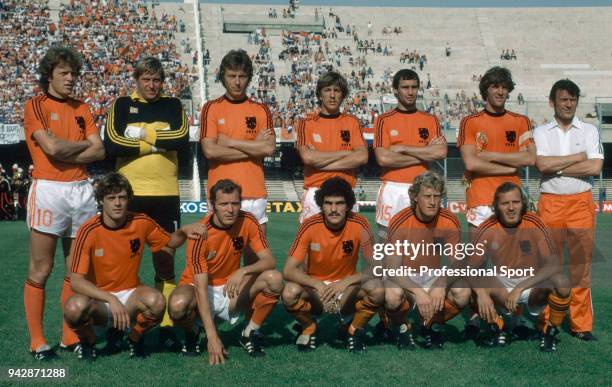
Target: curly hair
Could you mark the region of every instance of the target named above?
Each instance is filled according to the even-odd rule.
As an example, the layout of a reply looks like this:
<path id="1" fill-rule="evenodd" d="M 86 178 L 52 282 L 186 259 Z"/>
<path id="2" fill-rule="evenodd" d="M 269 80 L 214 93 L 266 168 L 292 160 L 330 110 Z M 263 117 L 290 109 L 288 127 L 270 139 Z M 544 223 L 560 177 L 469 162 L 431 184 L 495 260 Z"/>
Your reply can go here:
<path id="1" fill-rule="evenodd" d="M 318 206 L 322 207 L 324 202 L 324 198 L 334 196 L 343 197 L 349 211 L 352 209 L 356 202 L 355 195 L 351 186 L 346 180 L 340 177 L 333 177 L 326 180 L 315 193 L 315 201 Z"/>

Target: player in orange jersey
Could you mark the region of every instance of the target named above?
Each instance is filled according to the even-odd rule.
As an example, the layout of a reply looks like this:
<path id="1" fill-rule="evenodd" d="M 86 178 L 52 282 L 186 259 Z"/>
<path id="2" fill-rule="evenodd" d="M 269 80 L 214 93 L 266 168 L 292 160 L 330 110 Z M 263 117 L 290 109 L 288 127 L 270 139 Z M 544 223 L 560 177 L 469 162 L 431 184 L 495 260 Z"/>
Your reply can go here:
<path id="1" fill-rule="evenodd" d="M 186 333 L 183 354 L 196 356 L 199 352 L 198 335 L 200 330 L 194 323 L 198 318 L 206 333 L 210 365 L 223 364 L 228 354 L 218 335 L 215 319 L 221 319 L 235 325 L 240 312 L 244 312 L 248 322 L 241 335 L 240 342 L 250 356 L 264 356 L 262 345 L 263 336 L 259 329 L 276 304 L 283 288 L 282 275 L 274 269 L 275 260 L 269 247 L 264 232 L 254 215 L 249 212 L 241 211 L 241 187 L 231 180 L 223 179 L 211 187 L 209 198 L 213 211 L 199 222 L 208 228 L 208 237 L 188 242 L 186 266 L 178 286 L 169 299 L 169 311 L 176 325 L 184 328 Z M 257 259 L 253 262 L 240 266 L 240 257 L 246 247 L 251 248 Z"/>
<path id="2" fill-rule="evenodd" d="M 445 182 L 437 173 L 427 171 L 415 178 L 409 192 L 411 206 L 397 213 L 389 223 L 389 233 L 388 244 L 402 244 L 406 241 L 421 248 L 420 252 L 389 255 L 385 259 L 385 266 L 392 269 L 405 268 L 414 268 L 413 274 L 388 275 L 385 288 L 385 307 L 390 320 L 398 329 L 397 336 L 397 344 L 399 348 L 415 348 L 410 325 L 406 318 L 409 311 L 416 305 L 423 322 L 424 348 L 442 348 L 443 340 L 440 330 L 440 326 L 458 314 L 469 302 L 470 290 L 466 282 L 458 277 L 422 273 L 422 269 L 438 269 L 443 267 L 442 256 L 448 256 L 448 267 L 456 267 L 459 260 L 465 258 L 461 238 L 460 223 L 456 216 L 448 210 L 441 207 L 441 200 L 445 193 Z"/>
<path id="3" fill-rule="evenodd" d="M 340 109 L 343 101 L 347 96 L 349 92 L 347 83 L 344 77 L 335 72 L 328 72 L 320 77 L 317 82 L 316 93 L 320 106 L 320 112 L 309 116 L 301 120 L 297 126 L 298 139 L 297 144 L 299 154 L 304 164 L 304 191 L 302 197 L 302 211 L 300 217 L 301 224 L 310 216 L 319 214 L 321 210 L 314 199 L 315 193 L 324 181 L 335 176 L 339 176 L 346 180 L 354 189 L 356 182 L 356 172 L 358 167 L 367 163 L 368 156 L 367 147 L 364 141 L 361 126 L 357 118 L 349 114 L 341 113 Z M 357 206 L 352 210 L 358 212 Z"/>
<path id="4" fill-rule="evenodd" d="M 356 200 L 351 185 L 341 177 L 334 177 L 325 181 L 316 192 L 315 200 L 322 213 L 311 217 L 303 222 L 291 247 L 283 271 L 283 276 L 287 282 L 283 294 L 283 301 L 288 311 L 293 314 L 299 323 L 301 331 L 296 343 L 299 350 L 311 350 L 316 348 L 316 317 L 323 312 L 340 313 L 340 333 L 347 338 L 349 352 L 361 352 L 365 350 L 365 327 L 384 301 L 384 291 L 381 280 L 372 277 L 370 270 L 374 238 L 366 219 L 350 211 Z M 363 250 L 366 267 L 360 272 L 357 268 L 360 250 Z"/>
<path id="5" fill-rule="evenodd" d="M 466 218 L 471 232 L 493 214 L 491 206 L 494 192 L 499 185 L 508 181 L 520 185 L 519 170 L 521 168 L 535 165 L 536 155 L 536 148 L 533 141 L 530 121 L 528 117 L 508 111 L 505 107 L 509 94 L 515 87 L 509 70 L 496 66 L 488 70 L 483 76 L 479 84 L 480 94 L 486 103 L 484 111 L 462 118 L 457 141 L 465 167 L 465 173 L 467 208 Z M 474 310 L 471 317 L 467 322 L 464 334 L 465 339 L 474 339 L 478 333 L 477 327 L 480 323 Z"/>
<path id="6" fill-rule="evenodd" d="M 377 162 L 382 168 L 381 176 L 382 184 L 377 195 L 376 216 L 379 237 L 383 240 L 387 238 L 386 232 L 390 219 L 397 213 L 403 209 L 410 206 L 409 188 L 416 177 L 428 169 L 429 163 L 444 159 L 447 154 L 447 145 L 438 120 L 435 116 L 418 110 L 416 104 L 420 81 L 417 73 L 408 69 L 404 69 L 397 72 L 394 76 L 392 84 L 398 103 L 396 108 L 377 117 L 374 124 L 374 148 Z"/>
<path id="7" fill-rule="evenodd" d="M 24 299 L 26 319 L 31 340 L 30 351 L 37 360 L 49 360 L 56 356 L 44 337 L 43 326 L 43 316 L 45 300 L 45 286 L 52 269 L 57 242 L 61 237 L 64 255 L 67 259 L 72 241 L 81 224 L 96 213 L 96 205 L 92 188 L 87 179 L 86 164 L 104 158 L 104 148 L 88 105 L 70 97 L 82 66 L 80 55 L 70 48 L 57 46 L 48 50 L 39 65 L 40 84 L 45 93 L 30 99 L 25 106 L 24 126 L 26 142 L 35 167 L 28 199 L 27 220 L 30 231 L 30 258 L 28 274 L 24 290 Z M 78 350 L 78 337 L 64 324 L 61 347 L 70 350 Z M 71 293 L 69 279 L 66 274 L 62 290 L 62 305 Z"/>
<path id="8" fill-rule="evenodd" d="M 241 209 L 252 213 L 265 230 L 268 219 L 266 214 L 267 196 L 265 185 L 263 166 L 264 158 L 270 156 L 274 153 L 276 141 L 271 114 L 267 106 L 253 101 L 247 97 L 246 91 L 253 74 L 252 62 L 244 50 L 232 50 L 222 59 L 220 67 L 220 78 L 226 91 L 222 97 L 208 102 L 203 106 L 201 114 L 201 145 L 205 156 L 211 162 L 208 174 L 208 189 L 213 186 L 220 180 L 230 178 L 243 188 Z"/>
<path id="9" fill-rule="evenodd" d="M 489 345 L 505 345 L 507 339 L 503 320 L 498 314 L 498 309 L 504 316 L 516 312 L 520 304 L 524 305 L 532 315 L 539 315 L 547 304 L 550 308 L 550 315 L 543 328 L 540 349 L 547 352 L 556 350 L 556 334 L 569 308 L 571 296 L 569 279 L 564 275 L 553 241 L 546 227 L 539 217 L 527 210 L 527 201 L 519 186 L 511 182 L 505 182 L 495 190 L 493 205 L 495 215 L 482 223 L 475 233 L 473 243 L 484 245 L 484 255 L 474 254 L 468 258 L 467 263 L 472 268 L 490 267 L 496 271 L 494 276 L 479 275 L 466 277 L 476 296 L 479 315 L 489 323 L 495 333 Z"/>
<path id="10" fill-rule="evenodd" d="M 139 270 L 145 242 L 153 252 L 165 249 L 174 249 L 183 244 L 187 237 L 196 238 L 206 233 L 206 227 L 197 223 L 184 226 L 170 235 L 145 214 L 127 212 L 128 204 L 133 195 L 131 186 L 127 179 L 118 173 L 109 173 L 99 181 L 96 191 L 96 199 L 102 208 L 102 214 L 91 218 L 80 228 L 71 253 L 71 284 L 75 294 L 69 298 L 64 307 L 65 320 L 78 334 L 81 344 L 80 358 L 93 360 L 96 356 L 95 344 L 96 338 L 93 326 L 113 327 L 109 332 L 116 332 L 106 346 L 107 353 L 117 352 L 120 348 L 120 339 L 124 331 L 131 327 L 128 337 L 130 357 L 146 357 L 143 334 L 161 321 L 165 308 L 165 302 L 162 292 L 142 284 L 139 278 Z"/>
<path id="11" fill-rule="evenodd" d="M 520 185 L 518 169 L 535 165 L 536 149 L 532 138 L 531 125 L 528 117 L 505 110 L 505 104 L 514 86 L 509 70 L 499 67 L 493 67 L 484 74 L 479 84 L 480 94 L 486 103 L 484 111 L 462 118 L 457 142 L 466 170 L 465 177 L 467 184 L 466 194 L 467 198 L 467 220 L 472 230 L 493 214 L 491 207 L 493 194 L 500 184 L 507 181 Z"/>

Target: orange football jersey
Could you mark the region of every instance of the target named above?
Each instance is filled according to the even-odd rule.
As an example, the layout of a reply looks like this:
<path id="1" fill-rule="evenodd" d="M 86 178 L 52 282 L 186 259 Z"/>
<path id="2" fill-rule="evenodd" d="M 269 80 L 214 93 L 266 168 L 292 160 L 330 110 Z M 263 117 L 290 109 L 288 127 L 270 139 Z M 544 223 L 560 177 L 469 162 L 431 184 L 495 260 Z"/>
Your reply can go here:
<path id="1" fill-rule="evenodd" d="M 300 227 L 288 255 L 301 263 L 308 256 L 307 274 L 323 281 L 335 281 L 348 277 L 356 272 L 360 249 L 363 249 L 364 255 L 372 257 L 374 238 L 366 218 L 354 213 L 349 213 L 344 227 L 338 231 L 331 230 L 326 226 L 322 214 L 315 215 L 307 219 Z"/>
<path id="2" fill-rule="evenodd" d="M 465 144 L 474 145 L 477 150 L 482 150 L 505 153 L 518 152 L 524 150 L 529 143 L 534 143 L 531 134 L 531 125 L 528 117 L 508 111 L 498 114 L 492 113 L 485 110 L 466 117 L 461 121 L 457 142 L 459 148 Z M 521 182 L 518 174 L 495 176 L 479 176 L 473 173 L 464 173 L 468 183 L 466 192 L 468 209 L 480 206 L 491 206 L 493 199 L 494 193 L 498 186 L 505 182 L 512 182 L 520 186 Z"/>
<path id="3" fill-rule="evenodd" d="M 433 115 L 416 110 L 411 112 L 403 111 L 396 108 L 377 117 L 374 124 L 374 148 L 379 147 L 388 148 L 393 145 L 422 146 L 427 146 L 433 139 L 443 136 L 438 119 Z M 415 177 L 419 175 L 428 169 L 428 164 L 424 162 L 420 164 L 406 167 L 396 168 L 382 167 L 380 177 L 382 181 L 390 181 L 402 183 L 412 183 Z"/>
<path id="4" fill-rule="evenodd" d="M 318 151 L 328 151 L 326 152 L 347 150 L 351 151 L 361 147 L 366 146 L 363 136 L 362 128 L 357 118 L 349 114 L 341 113 L 334 115 L 327 115 L 320 113 L 302 119 L 297 126 L 297 146 L 311 146 Z M 320 187 L 324 181 L 332 177 L 338 176 L 343 178 L 349 182 L 353 188 L 356 183 L 356 169 L 340 171 L 321 171 L 311 166 L 304 165 L 304 188 Z"/>
<path id="5" fill-rule="evenodd" d="M 139 272 L 144 244 L 149 245 L 151 251 L 156 252 L 162 249 L 170 240 L 170 235 L 166 232 L 153 220 L 144 214 L 136 213 L 129 213 L 125 224 L 117 229 L 110 228 L 103 223 L 101 215 L 97 215 L 89 220 L 80 227 L 73 245 L 73 251 L 71 271 L 83 275 L 103 291 L 114 292 L 134 288 L 140 285 Z"/>
<path id="6" fill-rule="evenodd" d="M 193 284 L 193 274 L 208 273 L 208 281 L 211 286 L 224 285 L 232 274 L 240 268 L 240 259 L 245 247 L 249 245 L 255 254 L 269 247 L 264 233 L 255 217 L 249 213 L 241 211 L 238 220 L 228 230 L 216 226 L 212 220 L 212 214 L 205 217 L 200 221 L 208 227 L 208 234 L 206 239 L 188 240 L 186 252 L 186 265 L 180 280 L 180 284 Z"/>
<path id="7" fill-rule="evenodd" d="M 201 116 L 201 139 L 209 138 L 215 139 L 221 134 L 238 140 L 255 140 L 264 129 L 274 130 L 272 116 L 267 106 L 248 99 L 241 101 L 231 101 L 224 96 L 215 100 L 207 102 L 202 109 Z M 253 158 L 245 160 L 229 162 L 221 162 L 212 160 L 208 173 L 208 189 L 221 179 L 230 178 L 242 187 L 242 198 L 266 198 L 266 192 L 263 165 L 263 160 Z"/>
<path id="8" fill-rule="evenodd" d="M 83 102 L 69 98 L 63 101 L 46 93 L 32 98 L 26 104 L 24 110 L 24 123 L 25 139 L 35 167 L 32 177 L 39 179 L 68 182 L 87 179 L 86 165 L 62 162 L 47 156 L 33 137 L 34 132 L 38 130 L 44 130 L 59 139 L 74 142 L 85 140 L 89 136 L 98 132 L 88 105 Z"/>

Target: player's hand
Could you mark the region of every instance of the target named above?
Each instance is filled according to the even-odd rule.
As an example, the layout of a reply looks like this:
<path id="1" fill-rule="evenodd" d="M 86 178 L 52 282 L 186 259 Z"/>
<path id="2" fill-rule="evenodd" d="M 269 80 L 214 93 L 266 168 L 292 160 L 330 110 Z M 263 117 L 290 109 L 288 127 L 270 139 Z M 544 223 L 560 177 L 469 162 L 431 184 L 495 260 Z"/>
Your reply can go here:
<path id="1" fill-rule="evenodd" d="M 414 292 L 415 298 L 418 310 L 425 323 L 429 321 L 433 316 L 434 311 L 433 307 L 432 300 L 429 294 L 422 289 Z"/>
<path id="2" fill-rule="evenodd" d="M 489 295 L 485 293 L 480 293 L 482 294 L 478 294 L 477 300 L 478 304 L 478 309 L 480 317 L 484 319 L 491 324 L 495 322 L 497 314 L 493 301 Z"/>
<path id="3" fill-rule="evenodd" d="M 345 291 L 348 286 L 342 279 L 325 287 L 320 295 L 321 301 L 324 305 L 335 300 Z"/>
<path id="4" fill-rule="evenodd" d="M 256 140 L 266 140 L 272 137 L 275 137 L 275 135 L 274 131 L 270 128 L 263 128 L 258 134 L 256 138 Z"/>
<path id="5" fill-rule="evenodd" d="M 124 137 L 134 140 L 143 140 L 146 134 L 146 131 L 139 127 L 133 126 L 127 126 L 127 127 L 124 132 Z"/>
<path id="6" fill-rule="evenodd" d="M 130 324 L 130 317 L 127 309 L 114 295 L 108 304 L 110 308 L 113 320 L 113 327 L 119 330 L 123 331 L 129 328 Z"/>
<path id="7" fill-rule="evenodd" d="M 182 232 L 190 239 L 196 239 L 200 238 L 205 239 L 207 238 L 207 227 L 203 224 L 198 222 L 198 223 L 189 224 L 181 227 Z"/>
<path id="8" fill-rule="evenodd" d="M 229 278 L 224 288 L 225 295 L 231 299 L 238 296 L 240 290 L 240 286 L 244 278 L 245 273 L 242 267 L 233 273 Z"/>
<path id="9" fill-rule="evenodd" d="M 444 304 L 446 296 L 446 289 L 443 287 L 433 287 L 429 293 L 432 302 L 433 314 L 442 311 L 444 308 Z"/>
<path id="10" fill-rule="evenodd" d="M 508 310 L 509 312 L 513 313 L 515 312 L 523 289 L 517 287 L 512 290 L 507 297 L 505 304 L 505 306 Z"/>
<path id="11" fill-rule="evenodd" d="M 207 345 L 207 349 L 209 356 L 209 364 L 211 365 L 224 364 L 225 360 L 229 355 L 223 344 L 219 338 L 220 337 L 213 337 L 209 339 Z"/>

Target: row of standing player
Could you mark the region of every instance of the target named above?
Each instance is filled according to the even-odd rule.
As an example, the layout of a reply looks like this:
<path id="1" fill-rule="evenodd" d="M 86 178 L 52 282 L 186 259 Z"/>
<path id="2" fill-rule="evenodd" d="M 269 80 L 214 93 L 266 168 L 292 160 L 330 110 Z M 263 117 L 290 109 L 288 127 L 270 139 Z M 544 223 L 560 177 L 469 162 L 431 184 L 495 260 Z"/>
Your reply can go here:
<path id="1" fill-rule="evenodd" d="M 127 177 L 134 189 L 133 211 L 147 213 L 169 232 L 180 227 L 176 153 L 188 142 L 187 122 L 179 100 L 162 95 L 164 75 L 160 62 L 153 58 L 145 58 L 137 64 L 134 74 L 137 89 L 129 96 L 117 98 L 110 110 L 106 126 L 105 145 L 101 142 L 86 104 L 69 98 L 80 68 L 78 54 L 63 48 L 51 48 L 40 64 L 41 82 L 45 94 L 33 98 L 26 106 L 25 118 L 26 140 L 36 166 L 35 183 L 30 191 L 28 224 L 31 230 L 30 266 L 24 296 L 32 353 L 40 359 L 52 353 L 43 335 L 42 320 L 45 283 L 51 270 L 57 238 L 63 238 L 65 256 L 78 226 L 93 213 L 95 204 L 91 190 L 84 182 L 84 164 L 108 156 L 116 157 L 117 170 Z M 209 185 L 229 176 L 244 188 L 242 208 L 252 213 L 265 230 L 265 189 L 262 160 L 274 151 L 275 142 L 270 113 L 266 106 L 247 99 L 245 92 L 252 75 L 252 64 L 244 51 L 230 51 L 222 60 L 220 75 L 227 92 L 223 97 L 207 103 L 202 110 L 201 141 L 204 153 L 210 160 Z M 516 169 L 533 162 L 535 150 L 529 136 L 528 119 L 505 111 L 504 102 L 513 85 L 506 69 L 493 68 L 481 83 L 481 93 L 488 103 L 484 112 L 463 119 L 459 142 L 471 183 L 468 192 L 469 221 L 473 224 L 487 217 L 480 209 L 488 203 L 479 203 L 478 191 L 491 189 L 491 179 L 517 180 Z M 377 223 L 384 227 L 394 212 L 402 207 L 398 193 L 406 192 L 412 178 L 426 169 L 426 162 L 446 157 L 446 145 L 435 117 L 417 111 L 415 104 L 419 80 L 410 71 L 402 70 L 396 74 L 393 85 L 398 97 L 398 108 L 379 117 L 375 126 L 377 160 L 384 169 L 379 197 Z M 298 150 L 305 164 L 305 186 L 302 220 L 320 210 L 313 199 L 315 190 L 325 180 L 334 176 L 344 177 L 354 187 L 356 168 L 367 161 L 367 152 L 358 121 L 352 116 L 340 113 L 341 104 L 348 91 L 345 78 L 333 72 L 321 76 L 316 91 L 321 104 L 320 112 L 309 115 L 298 125 Z M 551 158 L 550 172 L 557 168 L 568 176 L 593 174 L 593 161 L 603 157 L 602 152 L 590 152 L 591 143 L 582 142 L 582 149 L 569 156 Z M 175 287 L 173 253 L 170 249 L 153 254 L 156 280 L 166 299 Z M 65 325 L 62 337 L 62 346 L 76 349 L 79 338 Z M 162 340 L 172 347 L 177 343 L 168 329 L 162 329 Z M 568 128 L 589 131 L 590 127 L 570 119 Z M 69 279 L 65 279 L 62 294 L 63 302 L 71 293 Z M 568 100 L 574 112 L 579 93 Z M 172 322 L 167 315 L 161 326 L 169 326 Z M 557 108 L 557 95 L 552 100 Z M 520 145 L 528 148 L 520 152 Z"/>

